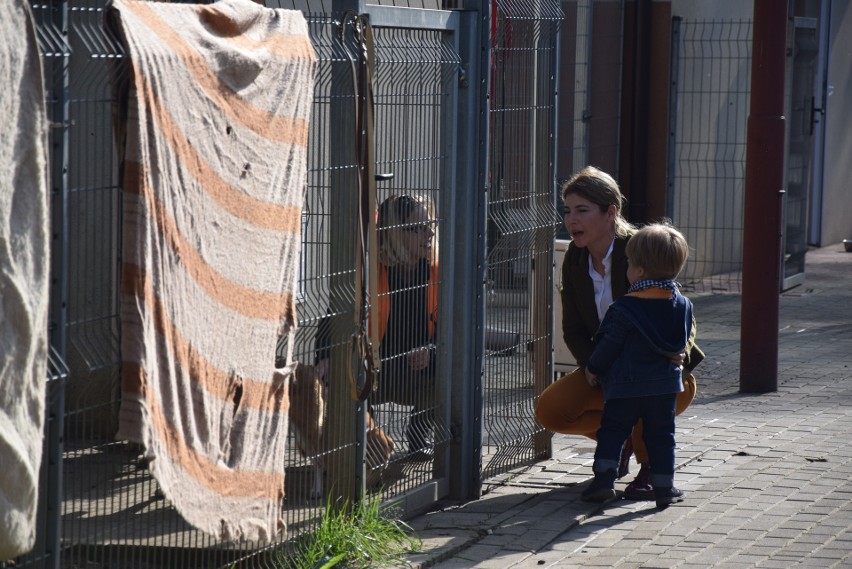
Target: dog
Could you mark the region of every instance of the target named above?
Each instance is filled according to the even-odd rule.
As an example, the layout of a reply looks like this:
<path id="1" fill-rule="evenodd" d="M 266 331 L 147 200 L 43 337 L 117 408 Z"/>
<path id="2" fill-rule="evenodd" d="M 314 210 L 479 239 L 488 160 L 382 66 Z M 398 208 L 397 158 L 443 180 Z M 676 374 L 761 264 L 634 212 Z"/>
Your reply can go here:
<path id="1" fill-rule="evenodd" d="M 376 489 L 382 484 L 382 476 L 389 463 L 395 447 L 393 439 L 380 427 L 376 423 L 369 409 L 366 409 L 366 446 L 365 457 L 366 485 L 368 489 Z"/>
<path id="2" fill-rule="evenodd" d="M 311 499 L 321 498 L 323 494 L 324 465 L 323 456 L 325 451 L 326 385 L 313 366 L 298 363 L 290 380 L 289 393 L 290 398 L 289 415 L 291 427 L 294 433 L 297 447 L 301 454 L 313 461 L 314 467 L 314 483 L 310 495 Z M 366 484 L 369 489 L 376 489 L 382 483 L 382 474 L 389 463 L 395 444 L 391 437 L 376 423 L 368 409 L 366 420 L 366 454 L 365 458 Z"/>
<path id="3" fill-rule="evenodd" d="M 322 456 L 323 450 L 323 435 L 326 414 L 325 405 L 325 387 L 322 380 L 315 372 L 314 367 L 298 363 L 290 379 L 289 388 L 289 409 L 288 413 L 297 448 L 302 455 L 312 460 L 314 464 L 314 483 L 310 496 L 313 500 L 322 496 L 323 476 Z"/>

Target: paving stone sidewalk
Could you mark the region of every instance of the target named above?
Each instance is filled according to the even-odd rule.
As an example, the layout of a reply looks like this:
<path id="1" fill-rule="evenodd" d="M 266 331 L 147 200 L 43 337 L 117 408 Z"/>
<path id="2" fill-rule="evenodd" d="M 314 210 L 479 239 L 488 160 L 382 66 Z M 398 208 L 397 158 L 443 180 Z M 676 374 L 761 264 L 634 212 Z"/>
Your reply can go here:
<path id="1" fill-rule="evenodd" d="M 678 419 L 676 484 L 687 492 L 686 501 L 661 511 L 651 502 L 619 500 L 600 506 L 582 502 L 578 496 L 590 477 L 594 443 L 579 437 L 555 436 L 553 458 L 494 481 L 480 500 L 423 515 L 409 522 L 423 540 L 423 552 L 409 557 L 410 566 L 442 568 L 639 567 L 723 568 L 852 567 L 852 256 L 839 244 L 808 252 L 805 283 L 781 296 L 778 392 L 757 395 L 739 393 L 740 295 L 693 295 L 701 345 L 708 357 L 696 371 L 700 391 L 691 406 Z"/>

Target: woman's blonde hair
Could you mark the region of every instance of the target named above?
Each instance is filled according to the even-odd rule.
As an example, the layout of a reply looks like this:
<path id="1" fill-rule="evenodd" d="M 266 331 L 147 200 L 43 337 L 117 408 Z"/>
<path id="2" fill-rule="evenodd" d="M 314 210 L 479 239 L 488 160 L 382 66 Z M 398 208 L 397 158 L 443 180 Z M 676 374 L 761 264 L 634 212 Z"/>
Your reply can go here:
<path id="1" fill-rule="evenodd" d="M 413 266 L 419 259 L 412 256 L 409 248 L 405 246 L 406 232 L 415 229 L 427 227 L 422 223 L 409 221 L 410 216 L 420 208 L 424 209 L 430 224 L 435 219 L 434 208 L 431 202 L 427 199 L 419 196 L 403 195 L 391 195 L 379 205 L 377 217 L 377 230 L 379 261 L 387 267 Z M 432 256 L 430 263 L 434 262 L 438 253 L 438 246 L 437 225 L 432 226 L 434 232 L 431 252 Z"/>
<path id="2" fill-rule="evenodd" d="M 689 249 L 687 242 L 682 233 L 665 220 L 659 223 L 650 224 L 640 228 L 636 232 L 627 243 L 625 252 L 630 261 L 631 265 L 643 268 L 649 279 L 662 280 L 670 280 L 675 279 L 682 269 L 688 257 Z"/>
<path id="3" fill-rule="evenodd" d="M 593 166 L 587 166 L 575 174 L 561 186 L 561 194 L 563 201 L 570 195 L 577 195 L 598 206 L 604 214 L 610 206 L 615 206 L 616 212 L 614 223 L 614 232 L 616 237 L 630 237 L 636 231 L 636 227 L 627 221 L 623 216 L 623 207 L 626 199 L 621 192 L 617 183 L 612 176 Z"/>

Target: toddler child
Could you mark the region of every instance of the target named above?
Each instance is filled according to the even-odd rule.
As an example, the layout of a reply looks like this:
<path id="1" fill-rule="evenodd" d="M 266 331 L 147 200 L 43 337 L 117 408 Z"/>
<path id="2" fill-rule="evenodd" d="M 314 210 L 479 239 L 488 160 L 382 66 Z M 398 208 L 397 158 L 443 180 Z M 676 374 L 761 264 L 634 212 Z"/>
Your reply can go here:
<path id="1" fill-rule="evenodd" d="M 688 258 L 688 245 L 683 235 L 666 222 L 643 226 L 626 244 L 628 261 L 627 278 L 631 285 L 627 294 L 617 299 L 609 308 L 596 335 L 595 348 L 584 370 L 589 384 L 602 386 L 605 402 L 593 465 L 594 479 L 581 496 L 585 501 L 603 502 L 616 496 L 614 488 L 622 447 L 639 419 L 643 422 L 643 438 L 649 454 L 651 478 L 657 507 L 662 508 L 683 500 L 683 492 L 674 487 L 675 444 L 675 395 L 683 390 L 682 367 L 676 364 L 677 355 L 685 351 L 693 326 L 692 303 L 680 293 L 675 280 Z"/>

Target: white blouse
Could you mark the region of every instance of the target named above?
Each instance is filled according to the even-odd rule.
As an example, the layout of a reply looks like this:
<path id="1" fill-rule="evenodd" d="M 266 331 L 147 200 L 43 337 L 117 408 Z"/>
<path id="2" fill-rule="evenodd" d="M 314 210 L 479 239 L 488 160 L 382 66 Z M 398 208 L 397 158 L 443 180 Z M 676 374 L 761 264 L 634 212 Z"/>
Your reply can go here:
<path id="1" fill-rule="evenodd" d="M 614 243 L 613 239 L 603 260 L 604 270 L 604 275 L 602 275 L 595 270 L 591 254 L 588 259 L 589 269 L 589 273 L 593 283 L 596 307 L 600 323 L 602 322 L 606 312 L 613 301 L 611 279 L 611 257 Z"/>

